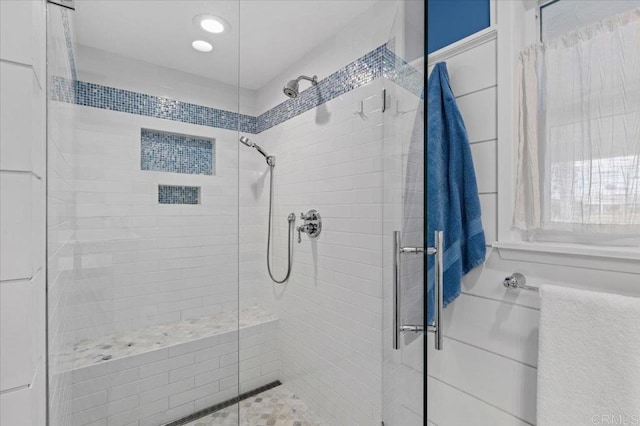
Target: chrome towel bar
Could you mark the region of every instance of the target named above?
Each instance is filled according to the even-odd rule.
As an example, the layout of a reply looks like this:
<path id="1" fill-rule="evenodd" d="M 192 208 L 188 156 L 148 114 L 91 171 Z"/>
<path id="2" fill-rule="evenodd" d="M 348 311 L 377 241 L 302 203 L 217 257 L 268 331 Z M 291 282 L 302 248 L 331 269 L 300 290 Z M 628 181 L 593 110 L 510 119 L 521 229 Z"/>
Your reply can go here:
<path id="1" fill-rule="evenodd" d="M 526 285 L 526 279 L 524 275 L 520 273 L 513 273 L 513 274 L 505 278 L 503 282 L 503 286 L 509 289 L 519 289 L 537 292 L 539 291 L 538 287 L 530 286 Z"/>
<path id="2" fill-rule="evenodd" d="M 402 247 L 400 231 L 394 231 L 393 235 L 394 267 L 393 308 L 393 349 L 399 349 L 400 334 L 403 332 L 425 332 L 425 327 L 422 325 L 405 325 L 401 324 L 402 319 L 401 312 L 401 254 L 409 254 L 436 255 L 436 260 L 434 269 L 435 277 L 434 295 L 436 302 L 436 311 L 434 317 L 434 324 L 426 326 L 426 332 L 433 332 L 435 335 L 435 348 L 442 351 L 442 334 L 440 325 L 440 321 L 442 316 L 443 298 L 443 262 L 444 242 L 443 231 L 435 231 L 435 242 L 434 247 Z"/>

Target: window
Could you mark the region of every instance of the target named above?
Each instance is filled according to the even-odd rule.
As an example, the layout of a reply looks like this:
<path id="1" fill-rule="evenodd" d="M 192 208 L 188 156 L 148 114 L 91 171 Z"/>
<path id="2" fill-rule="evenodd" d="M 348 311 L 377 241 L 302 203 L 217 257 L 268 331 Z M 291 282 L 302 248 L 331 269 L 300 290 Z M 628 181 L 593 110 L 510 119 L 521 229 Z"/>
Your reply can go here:
<path id="1" fill-rule="evenodd" d="M 525 49 L 520 56 L 518 76 L 518 170 L 514 227 L 523 231 L 528 238 L 579 242 L 608 239 L 612 241 L 640 237 L 640 44 L 640 9 L 635 9 L 594 23 Z M 621 2 L 593 2 L 597 7 L 585 7 L 585 2 L 567 2 L 560 0 L 542 9 L 558 8 L 553 27 L 541 20 L 542 40 L 553 33 L 587 21 L 603 11 L 602 4 L 616 4 Z M 565 17 L 573 8 L 573 18 Z M 566 20 L 558 19 L 562 11 Z"/>
<path id="2" fill-rule="evenodd" d="M 640 186 L 640 175 L 638 161 L 638 156 L 630 155 L 621 157 L 597 158 L 590 161 L 556 161 L 551 164 L 550 201 L 550 222 L 555 223 L 583 223 L 587 225 L 599 225 L 636 224 L 640 223 L 640 199 L 636 197 L 629 197 L 630 192 L 637 193 Z"/>
<path id="3" fill-rule="evenodd" d="M 596 0 L 586 1 L 556 0 L 555 1 L 545 2 L 540 9 L 540 39 L 543 43 L 563 35 L 580 29 L 612 16 L 624 13 L 636 8 L 640 8 L 640 0 Z"/>

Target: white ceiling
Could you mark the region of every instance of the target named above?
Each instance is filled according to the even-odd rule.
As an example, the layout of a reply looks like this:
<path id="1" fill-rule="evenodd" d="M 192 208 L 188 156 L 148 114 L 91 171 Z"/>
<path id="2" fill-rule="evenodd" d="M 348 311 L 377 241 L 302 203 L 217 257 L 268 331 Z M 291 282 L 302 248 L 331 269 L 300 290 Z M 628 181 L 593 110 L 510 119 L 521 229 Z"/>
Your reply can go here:
<path id="1" fill-rule="evenodd" d="M 103 0 L 77 0 L 75 23 L 78 43 L 121 55 L 251 89 L 258 89 L 292 65 L 309 51 L 374 4 L 377 0 L 212 0 L 203 1 L 183 0 L 131 0 L 125 1 Z M 220 34 L 208 34 L 192 21 L 200 13 L 208 13 L 222 17 L 231 25 L 231 31 Z M 213 53 L 200 53 L 191 48 L 193 39 L 203 39 L 213 43 Z"/>

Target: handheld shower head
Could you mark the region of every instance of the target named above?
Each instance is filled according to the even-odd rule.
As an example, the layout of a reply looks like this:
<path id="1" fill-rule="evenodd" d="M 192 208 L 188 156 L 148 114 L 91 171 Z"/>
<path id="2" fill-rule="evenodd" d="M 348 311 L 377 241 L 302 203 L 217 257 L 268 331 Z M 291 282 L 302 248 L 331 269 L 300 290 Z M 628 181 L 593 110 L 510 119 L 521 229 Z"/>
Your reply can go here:
<path id="1" fill-rule="evenodd" d="M 258 152 L 264 156 L 269 166 L 275 166 L 275 156 L 271 156 L 266 153 L 262 148 L 253 142 L 248 138 L 245 136 L 241 136 L 239 139 L 240 142 L 248 147 L 256 149 Z"/>
<path id="2" fill-rule="evenodd" d="M 297 98 L 299 94 L 299 81 L 303 79 L 311 82 L 312 86 L 317 86 L 317 76 L 309 77 L 304 75 L 300 75 L 297 79 L 289 81 L 283 88 L 284 94 L 290 98 Z"/>
<path id="3" fill-rule="evenodd" d="M 245 136 L 241 136 L 239 139 L 240 142 L 247 146 L 251 148 L 255 146 L 255 144 L 249 140 L 250 139 Z"/>

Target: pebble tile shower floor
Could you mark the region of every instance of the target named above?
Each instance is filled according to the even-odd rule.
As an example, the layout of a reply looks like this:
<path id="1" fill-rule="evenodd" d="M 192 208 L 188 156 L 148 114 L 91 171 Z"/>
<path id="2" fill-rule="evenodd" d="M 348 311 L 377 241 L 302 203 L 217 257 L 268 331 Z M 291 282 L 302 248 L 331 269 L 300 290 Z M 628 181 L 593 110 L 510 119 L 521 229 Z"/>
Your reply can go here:
<path id="1" fill-rule="evenodd" d="M 239 402 L 239 414 L 238 410 L 238 403 L 186 424 L 185 426 L 305 426 L 329 426 L 302 401 L 294 394 L 281 385 Z"/>

